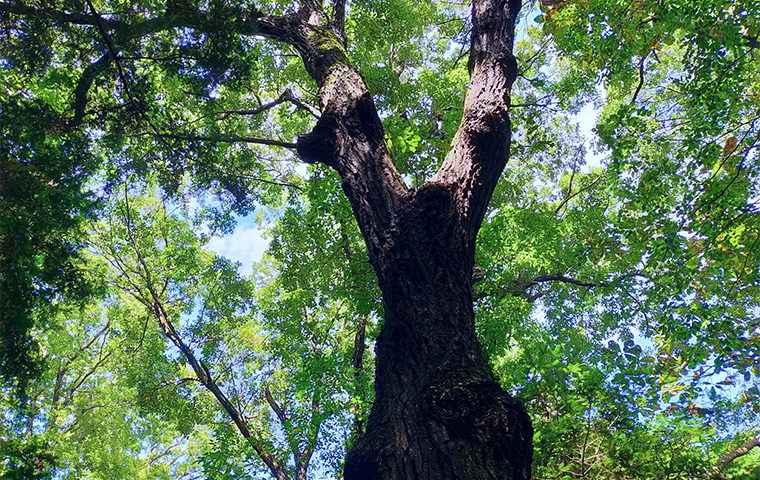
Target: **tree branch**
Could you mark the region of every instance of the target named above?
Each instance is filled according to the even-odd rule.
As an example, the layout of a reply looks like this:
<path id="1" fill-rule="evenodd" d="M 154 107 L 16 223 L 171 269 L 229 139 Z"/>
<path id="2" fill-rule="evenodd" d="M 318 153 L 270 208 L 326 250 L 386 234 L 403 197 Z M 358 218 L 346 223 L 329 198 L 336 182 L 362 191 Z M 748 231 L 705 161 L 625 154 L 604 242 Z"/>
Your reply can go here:
<path id="1" fill-rule="evenodd" d="M 543 275 L 535 277 L 528 282 L 528 286 L 542 283 L 555 281 L 588 288 L 604 288 L 618 284 L 627 278 L 634 277 L 639 277 L 646 278 L 646 276 L 639 272 L 634 272 L 625 274 L 610 282 L 600 282 L 596 283 L 590 282 L 585 282 L 570 278 L 560 274 L 547 276 Z"/>
<path id="2" fill-rule="evenodd" d="M 363 364 L 363 358 L 366 347 L 365 343 L 366 333 L 367 315 L 361 315 L 357 323 L 357 330 L 354 339 L 354 344 L 352 360 L 352 365 L 354 370 L 353 374 L 356 391 L 356 396 L 359 397 L 360 393 L 358 390 L 362 384 Z M 364 428 L 364 422 L 362 418 L 362 413 L 358 408 L 354 415 L 353 435 L 360 435 Z"/>
<path id="3" fill-rule="evenodd" d="M 256 453 L 268 467 L 270 471 L 277 480 L 289 480 L 289 476 L 284 468 L 273 455 L 265 451 L 249 428 L 247 421 L 221 390 L 211 375 L 207 366 L 196 358 L 193 352 L 177 333 L 166 311 L 162 302 L 159 298 L 154 297 L 154 303 L 151 309 L 158 321 L 166 337 L 180 349 L 201 383 L 212 393 L 236 425 L 244 438 L 249 439 L 252 447 Z M 151 292 L 155 294 L 154 290 L 151 286 Z"/>
<path id="4" fill-rule="evenodd" d="M 84 70 L 80 78 L 74 91 L 74 116 L 68 122 L 68 127 L 73 128 L 79 126 L 83 121 L 86 112 L 87 104 L 87 95 L 93 83 L 113 62 L 115 58 L 110 52 L 106 52 L 103 56 Z"/>
<path id="5" fill-rule="evenodd" d="M 639 94 L 644 84 L 644 67 L 645 61 L 648 56 L 649 52 L 641 58 L 639 66 L 639 82 L 630 103 L 632 105 L 634 105 Z"/>
<path id="6" fill-rule="evenodd" d="M 259 440 L 250 429 L 247 421 L 240 412 L 227 397 L 213 378 L 209 369 L 203 362 L 196 357 L 191 347 L 186 344 L 177 331 L 164 304 L 164 298 L 155 284 L 149 267 L 144 258 L 137 238 L 131 226 L 131 213 L 128 202 L 125 201 L 125 222 L 127 226 L 127 235 L 131 249 L 135 254 L 137 265 L 137 274 L 151 296 L 147 299 L 137 292 L 128 292 L 145 306 L 156 319 L 165 337 L 171 341 L 181 352 L 202 385 L 211 392 L 244 437 L 249 440 L 252 447 L 256 453 L 267 466 L 276 480 L 290 480 L 286 468 L 270 453 L 265 450 Z M 127 277 L 127 281 L 134 285 L 134 280 L 126 272 L 122 270 L 123 275 Z"/>
<path id="7" fill-rule="evenodd" d="M 16 3 L 3 3 L 0 3 L 0 12 L 29 17 L 34 17 L 51 20 L 58 22 L 79 25 L 86 25 L 97 26 L 97 19 L 91 15 L 83 14 L 72 14 L 55 10 L 32 7 Z M 119 29 L 125 27 L 124 23 L 116 21 L 102 20 L 111 29 Z"/>
<path id="8" fill-rule="evenodd" d="M 452 148 L 438 171 L 427 185 L 442 185 L 452 190 L 454 201 L 464 222 L 469 243 L 474 250 L 474 241 L 500 175 L 507 162 L 510 139 L 510 124 L 507 111 L 510 100 L 510 90 L 517 74 L 517 65 L 512 52 L 515 23 L 521 4 L 520 0 L 475 0 L 472 4 L 473 26 L 469 57 L 470 85 L 466 94 L 462 121 L 452 143 Z"/>
<path id="9" fill-rule="evenodd" d="M 277 146 L 292 149 L 296 149 L 298 144 L 294 143 L 276 140 L 252 137 L 234 136 L 208 136 L 186 135 L 158 133 L 160 138 L 193 141 L 217 142 L 222 143 L 245 143 L 258 144 L 272 146 Z"/>
<path id="10" fill-rule="evenodd" d="M 273 397 L 270 390 L 268 384 L 264 390 L 264 395 L 267 402 L 275 413 L 281 424 L 287 431 L 288 419 L 284 411 L 281 407 L 276 401 Z"/>
<path id="11" fill-rule="evenodd" d="M 548 276 L 539 276 L 535 277 L 529 281 L 528 286 L 536 285 L 540 283 L 551 282 L 557 282 L 566 283 L 578 286 L 589 288 L 593 288 L 598 287 L 603 285 L 601 283 L 597 283 L 585 282 L 577 280 L 567 277 L 563 275 L 550 275 Z"/>
<path id="12" fill-rule="evenodd" d="M 572 199 L 584 191 L 587 190 L 596 184 L 603 176 L 598 176 L 597 178 L 587 185 L 581 188 L 573 194 L 566 196 L 559 205 L 555 208 L 555 213 L 559 213 L 563 206 Z"/>
<path id="13" fill-rule="evenodd" d="M 647 278 L 643 273 L 636 272 L 625 274 L 609 282 L 588 282 L 575 279 L 562 274 L 550 275 L 539 275 L 527 281 L 524 277 L 524 269 L 514 282 L 514 286 L 510 288 L 506 287 L 498 288 L 495 293 L 504 294 L 525 298 L 527 301 L 532 302 L 545 295 L 546 291 L 541 292 L 531 295 L 527 293 L 529 288 L 543 283 L 556 282 L 569 284 L 589 289 L 600 288 L 605 288 L 617 285 L 627 278 L 634 277 L 638 277 Z"/>
<path id="14" fill-rule="evenodd" d="M 291 24 L 290 33 L 292 43 L 301 56 L 307 71 L 319 86 L 318 94 L 322 115 L 311 132 L 298 138 L 297 149 L 300 158 L 307 163 L 320 163 L 335 169 L 343 180 L 343 187 L 369 249 L 370 258 L 374 259 L 395 218 L 394 213 L 400 203 L 400 199 L 409 192 L 394 163 L 386 143 L 382 124 L 362 74 L 350 62 L 342 41 L 321 15 L 302 15 Z"/>
<path id="15" fill-rule="evenodd" d="M 117 35 L 116 42 L 120 43 L 152 34 L 177 28 L 189 28 L 205 33 L 215 32 L 221 22 L 229 32 L 241 35 L 257 35 L 285 41 L 287 16 L 268 16 L 257 10 L 250 11 L 212 8 L 208 10 L 201 10 L 186 8 L 169 8 L 164 12 L 152 18 L 135 22 L 101 18 L 92 14 L 72 14 L 58 10 L 25 6 L 15 3 L 0 2 L 0 12 L 10 13 L 15 15 L 38 18 L 63 23 L 79 25 L 101 26 Z"/>
<path id="16" fill-rule="evenodd" d="M 755 447 L 760 447 L 760 442 L 757 437 L 753 437 L 753 438 L 740 447 L 730 451 L 720 458 L 712 471 L 706 478 L 717 478 L 726 467 L 726 466 L 737 458 L 747 454 Z"/>
<path id="17" fill-rule="evenodd" d="M 296 476 L 296 480 L 307 480 L 308 467 L 313 454 L 316 449 L 319 431 L 323 420 L 319 414 L 320 398 L 319 389 L 316 389 L 313 394 L 311 405 L 311 414 L 310 419 L 312 428 L 307 429 L 307 438 L 304 448 L 295 456 Z"/>
<path id="18" fill-rule="evenodd" d="M 333 0 L 333 16 L 332 23 L 333 29 L 337 35 L 341 38 L 345 47 L 347 44 L 347 40 L 345 32 L 346 0 Z"/>
<path id="19" fill-rule="evenodd" d="M 97 27 L 109 50 L 99 59 L 84 70 L 74 92 L 74 117 L 67 122 L 70 128 L 77 127 L 82 123 L 87 107 L 87 94 L 94 81 L 104 73 L 112 62 L 116 61 L 120 71 L 120 75 L 126 88 L 125 78 L 118 61 L 118 50 L 128 42 L 148 35 L 177 28 L 188 28 L 203 32 L 214 32 L 222 22 L 226 29 L 239 35 L 257 35 L 289 43 L 293 41 L 289 33 L 288 25 L 291 20 L 288 16 L 267 16 L 256 10 L 252 11 L 209 10 L 171 9 L 150 19 L 134 22 L 102 18 L 89 0 L 87 4 L 92 14 L 73 14 L 58 10 L 32 7 L 16 3 L 0 2 L 0 13 L 5 13 L 61 23 Z"/>
<path id="20" fill-rule="evenodd" d="M 286 89 L 277 99 L 252 110 L 224 110 L 217 113 L 226 116 L 233 114 L 244 115 L 257 115 L 275 107 L 283 103 L 287 102 L 291 103 L 301 109 L 305 110 L 310 114 L 317 119 L 320 119 L 320 112 L 311 106 L 304 103 L 299 99 L 295 97 L 290 89 Z"/>

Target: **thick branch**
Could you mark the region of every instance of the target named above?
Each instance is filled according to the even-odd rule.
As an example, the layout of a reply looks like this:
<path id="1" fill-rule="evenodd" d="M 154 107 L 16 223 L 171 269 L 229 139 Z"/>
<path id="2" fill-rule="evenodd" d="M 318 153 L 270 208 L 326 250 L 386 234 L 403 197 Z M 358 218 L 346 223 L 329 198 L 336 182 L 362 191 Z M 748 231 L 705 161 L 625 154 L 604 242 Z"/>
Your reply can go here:
<path id="1" fill-rule="evenodd" d="M 470 245 L 474 249 L 474 240 L 499 177 L 507 162 L 510 137 L 510 125 L 507 112 L 511 86 L 517 76 L 517 67 L 512 51 L 515 22 L 521 4 L 520 0 L 474 0 L 472 10 L 473 25 L 469 63 L 471 79 L 465 100 L 463 119 L 452 143 L 452 148 L 438 172 L 429 183 L 444 185 L 451 189 L 461 217 L 464 222 Z"/>
<path id="2" fill-rule="evenodd" d="M 737 458 L 747 454 L 755 447 L 760 447 L 760 442 L 756 436 L 742 446 L 727 453 L 719 460 L 708 478 L 716 478 L 724 470 L 726 466 Z"/>
<path id="3" fill-rule="evenodd" d="M 338 36 L 342 39 L 344 46 L 346 46 L 345 21 L 346 9 L 346 0 L 333 0 L 333 16 L 332 23 L 333 29 Z"/>
<path id="4" fill-rule="evenodd" d="M 97 20 L 92 15 L 84 14 L 72 14 L 55 10 L 32 7 L 16 3 L 0 3 L 0 12 L 13 14 L 28 17 L 34 17 L 51 20 L 56 22 L 73 24 L 78 25 L 89 25 L 93 26 L 97 25 Z M 111 29 L 120 28 L 124 26 L 123 22 L 105 20 L 101 20 Z"/>
<path id="5" fill-rule="evenodd" d="M 322 114 L 311 133 L 299 137 L 297 151 L 302 160 L 308 163 L 318 162 L 336 169 L 343 182 L 343 186 L 368 246 L 371 260 L 375 258 L 379 246 L 386 241 L 400 200 L 408 191 L 394 163 L 385 141 L 382 124 L 364 79 L 357 69 L 349 62 L 347 53 L 341 40 L 329 26 L 322 24 L 320 15 L 302 16 L 300 22 L 292 25 L 291 35 L 298 40 L 292 44 L 299 51 L 308 72 L 320 87 L 318 93 Z"/>
<path id="6" fill-rule="evenodd" d="M 74 116 L 68 123 L 68 127 L 75 127 L 81 124 L 85 116 L 87 104 L 87 95 L 93 83 L 114 61 L 114 57 L 110 52 L 106 52 L 103 56 L 84 70 L 74 91 Z"/>
<path id="7" fill-rule="evenodd" d="M 289 34 L 289 17 L 267 16 L 258 11 L 247 11 L 227 9 L 219 10 L 168 9 L 164 12 L 148 20 L 128 21 L 114 19 L 119 15 L 113 15 L 107 19 L 100 16 L 88 1 L 92 14 L 74 14 L 59 10 L 38 8 L 15 3 L 0 2 L 0 13 L 7 13 L 24 17 L 31 17 L 63 24 L 88 25 L 98 28 L 109 49 L 102 57 L 84 70 L 74 92 L 74 117 L 67 122 L 69 127 L 79 126 L 83 121 L 87 107 L 87 94 L 96 79 L 100 77 L 116 59 L 118 66 L 118 54 L 128 42 L 153 34 L 179 28 L 188 28 L 203 32 L 216 32 L 222 24 L 226 30 L 241 35 L 258 35 L 290 43 L 294 40 Z M 306 108 L 314 115 L 313 110 L 298 102 L 299 107 Z"/>
<path id="8" fill-rule="evenodd" d="M 148 19 L 135 22 L 113 19 L 107 19 L 91 14 L 73 14 L 58 10 L 32 7 L 19 4 L 0 2 L 0 11 L 26 17 L 34 17 L 60 23 L 96 26 L 100 25 L 115 34 L 117 43 L 119 43 L 175 28 L 189 28 L 202 32 L 215 32 L 222 23 L 227 30 L 240 35 L 260 35 L 275 38 L 279 38 L 284 30 L 281 25 L 283 17 L 267 16 L 256 10 L 247 11 L 227 9 L 223 10 L 197 10 L 188 8 L 178 9 L 170 8 L 156 16 Z"/>
<path id="9" fill-rule="evenodd" d="M 364 352 L 366 348 L 365 344 L 367 317 L 366 315 L 360 315 L 357 325 L 357 329 L 354 340 L 354 346 L 352 360 L 352 364 L 354 371 L 354 384 L 357 389 L 356 396 L 359 397 L 361 393 L 358 390 L 362 384 L 363 366 L 363 362 Z M 353 435 L 360 435 L 364 428 L 364 422 L 362 418 L 362 413 L 358 408 L 354 415 Z"/>
<path id="10" fill-rule="evenodd" d="M 367 315 L 361 315 L 357 323 L 357 328 L 354 340 L 354 345 L 352 359 L 352 365 L 356 375 L 363 370 L 363 358 L 366 347 L 365 342 L 366 333 Z"/>

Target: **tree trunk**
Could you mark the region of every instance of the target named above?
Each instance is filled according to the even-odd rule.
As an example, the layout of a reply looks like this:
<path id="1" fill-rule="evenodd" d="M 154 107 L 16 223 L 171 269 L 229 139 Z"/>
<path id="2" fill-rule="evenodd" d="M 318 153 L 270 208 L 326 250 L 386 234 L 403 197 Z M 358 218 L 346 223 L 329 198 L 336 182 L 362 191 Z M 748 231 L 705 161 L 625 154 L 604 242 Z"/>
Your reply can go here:
<path id="1" fill-rule="evenodd" d="M 529 480 L 532 455 L 532 427 L 524 408 L 496 384 L 475 334 L 471 280 L 476 237 L 494 189 L 508 158 L 510 127 L 508 116 L 509 92 L 517 73 L 512 47 L 515 21 L 521 0 L 473 0 L 473 23 L 469 64 L 471 79 L 465 100 L 463 119 L 449 152 L 437 174 L 422 187 L 413 191 L 404 184 L 385 141 L 382 124 L 363 77 L 347 58 L 340 21 L 329 21 L 318 0 L 304 0 L 300 12 L 286 17 L 259 17 L 259 33 L 291 43 L 302 55 L 306 69 L 319 86 L 321 116 L 311 133 L 297 139 L 300 159 L 334 168 L 339 174 L 363 236 L 383 294 L 385 321 L 376 345 L 376 397 L 365 430 L 346 459 L 345 480 L 497 479 Z"/>
<path id="2" fill-rule="evenodd" d="M 416 192 L 399 214 L 397 228 L 375 262 L 384 301 L 385 321 L 376 346 L 376 398 L 364 433 L 346 459 L 345 480 L 404 479 L 530 479 L 532 428 L 523 407 L 502 390 L 493 378 L 475 334 L 471 288 L 472 254 L 456 213 L 457 209 L 447 189 L 427 188 Z"/>

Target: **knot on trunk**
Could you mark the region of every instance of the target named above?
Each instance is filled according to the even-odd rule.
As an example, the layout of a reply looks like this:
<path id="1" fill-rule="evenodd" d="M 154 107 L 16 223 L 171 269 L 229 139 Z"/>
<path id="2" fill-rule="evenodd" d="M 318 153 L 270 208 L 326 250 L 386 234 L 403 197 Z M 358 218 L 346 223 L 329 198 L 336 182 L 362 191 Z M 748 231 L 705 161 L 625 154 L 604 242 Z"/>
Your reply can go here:
<path id="1" fill-rule="evenodd" d="M 445 428 L 447 440 L 452 443 L 451 448 L 455 451 L 465 451 L 470 443 L 488 447 L 481 451 L 483 467 L 496 474 L 495 478 L 530 478 L 530 467 L 532 455 L 531 441 L 533 432 L 529 418 L 523 406 L 512 397 L 501 389 L 495 381 L 478 381 L 472 382 L 452 380 L 429 388 L 427 395 L 430 417 L 438 421 Z"/>
<path id="2" fill-rule="evenodd" d="M 301 160 L 308 164 L 321 163 L 329 166 L 333 166 L 336 152 L 336 136 L 335 131 L 337 127 L 337 122 L 333 116 L 327 114 L 323 114 L 311 132 L 298 137 L 296 150 Z"/>

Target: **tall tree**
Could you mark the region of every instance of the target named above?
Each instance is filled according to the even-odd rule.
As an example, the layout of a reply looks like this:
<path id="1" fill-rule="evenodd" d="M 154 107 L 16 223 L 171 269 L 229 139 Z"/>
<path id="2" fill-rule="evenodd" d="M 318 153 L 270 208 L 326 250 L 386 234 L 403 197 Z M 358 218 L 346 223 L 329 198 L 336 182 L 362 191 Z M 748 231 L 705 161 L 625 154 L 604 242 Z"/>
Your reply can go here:
<path id="1" fill-rule="evenodd" d="M 612 438 L 591 431 L 591 394 L 608 397 L 649 384 L 647 403 L 654 413 L 665 400 L 685 412 L 692 410 L 704 383 L 724 368 L 749 380 L 757 371 L 758 252 L 757 63 L 758 7 L 703 0 L 639 3 L 608 0 L 540 2 L 542 15 L 526 23 L 526 41 L 512 52 L 521 1 L 474 0 L 466 13 L 454 2 L 301 1 L 292 6 L 219 0 L 27 2 L 2 2 L 2 82 L 12 104 L 42 102 L 58 116 L 46 133 L 57 139 L 85 133 L 107 160 L 96 188 L 107 193 L 129 173 L 155 175 L 167 193 L 211 191 L 237 212 L 249 211 L 255 203 L 300 205 L 302 184 L 290 152 L 313 166 L 309 189 L 336 175 L 348 200 L 382 293 L 383 319 L 376 346 L 375 402 L 345 462 L 345 478 L 530 478 L 532 428 L 525 409 L 499 386 L 491 372 L 490 360 L 507 386 L 554 372 L 588 392 L 587 402 L 569 409 L 589 416 L 580 455 L 580 474 L 587 475 L 586 446 Z M 526 360 L 516 345 L 535 301 L 545 307 L 548 337 L 560 342 L 582 334 L 590 340 L 552 349 L 552 366 L 519 377 L 506 370 L 504 357 Z M 610 157 L 602 169 L 584 169 L 585 147 L 567 117 L 591 98 L 605 103 L 596 130 Z M 657 357 L 645 355 L 632 339 L 638 333 L 654 340 Z M 562 359 L 606 363 L 604 370 L 572 363 L 560 369 Z M 510 151 L 521 160 L 503 174 Z M 482 349 L 475 329 L 490 341 Z M 614 425 L 613 419 L 599 417 L 598 425 Z M 525 351 L 544 352 L 525 341 Z M 348 239 L 349 229 L 331 231 Z"/>

